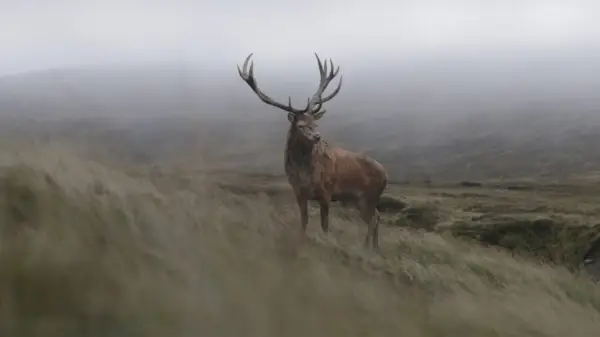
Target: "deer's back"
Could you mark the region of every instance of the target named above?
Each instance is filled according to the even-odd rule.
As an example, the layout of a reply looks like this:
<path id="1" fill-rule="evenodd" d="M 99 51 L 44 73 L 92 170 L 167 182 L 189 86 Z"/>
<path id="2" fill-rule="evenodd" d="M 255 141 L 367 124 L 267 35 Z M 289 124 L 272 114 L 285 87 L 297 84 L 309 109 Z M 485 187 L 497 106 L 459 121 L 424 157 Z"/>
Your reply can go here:
<path id="1" fill-rule="evenodd" d="M 331 149 L 331 156 L 333 160 L 333 193 L 336 194 L 360 194 L 367 193 L 371 195 L 379 196 L 387 184 L 388 177 L 384 167 L 374 159 L 362 154 L 353 152 L 340 148 Z"/>

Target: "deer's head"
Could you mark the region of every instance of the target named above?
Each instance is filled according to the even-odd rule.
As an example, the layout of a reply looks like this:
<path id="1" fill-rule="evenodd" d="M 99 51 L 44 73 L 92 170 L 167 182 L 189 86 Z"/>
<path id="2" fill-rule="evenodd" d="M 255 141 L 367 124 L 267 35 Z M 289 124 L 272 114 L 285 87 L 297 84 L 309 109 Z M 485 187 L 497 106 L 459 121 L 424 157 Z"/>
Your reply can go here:
<path id="1" fill-rule="evenodd" d="M 316 121 L 323 117 L 327 110 L 322 109 L 323 104 L 335 97 L 339 93 L 342 83 L 342 75 L 336 89 L 328 96 L 322 97 L 323 93 L 332 80 L 336 77 L 339 72 L 339 65 L 334 71 L 334 66 L 331 58 L 329 61 L 329 70 L 326 59 L 323 63 L 315 52 L 320 75 L 320 82 L 317 90 L 312 97 L 307 100 L 306 108 L 302 109 L 293 108 L 291 102 L 291 97 L 289 97 L 287 105 L 278 102 L 266 95 L 258 88 L 256 80 L 254 76 L 254 63 L 250 61 L 253 54 L 251 53 L 246 59 L 241 70 L 238 65 L 238 71 L 240 76 L 264 103 L 278 108 L 288 112 L 287 118 L 291 124 L 291 132 L 302 141 L 314 144 L 320 140 L 320 135 L 316 128 Z"/>

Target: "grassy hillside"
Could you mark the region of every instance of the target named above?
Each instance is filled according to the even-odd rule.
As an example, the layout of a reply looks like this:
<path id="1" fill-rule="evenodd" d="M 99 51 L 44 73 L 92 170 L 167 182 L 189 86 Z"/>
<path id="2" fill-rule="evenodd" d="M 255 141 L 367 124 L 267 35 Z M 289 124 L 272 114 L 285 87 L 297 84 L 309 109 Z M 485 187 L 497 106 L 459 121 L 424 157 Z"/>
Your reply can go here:
<path id="1" fill-rule="evenodd" d="M 444 234 L 422 232 L 390 225 L 383 228 L 382 253 L 366 252 L 361 244 L 365 228 L 350 212 L 336 208 L 330 236 L 319 232 L 316 217 L 312 216 L 308 237 L 299 236 L 295 206 L 282 198 L 277 205 L 266 193 L 249 194 L 227 188 L 234 180 L 230 177 L 200 174 L 185 167 L 151 171 L 138 167 L 127 172 L 114 165 L 110 168 L 58 146 L 38 145 L 19 149 L 3 147 L 0 154 L 0 333 L 12 336 L 354 336 L 593 336 L 600 327 L 600 290 L 587 278 L 526 257 L 513 256 L 505 251 L 464 242 Z M 404 195 L 413 204 L 420 200 L 433 200 L 432 190 L 417 189 L 407 192 L 393 186 L 388 193 Z M 519 203 L 520 198 L 498 192 L 487 206 L 503 201 Z M 474 201 L 463 195 L 448 199 L 444 205 L 465 205 Z M 238 175 L 239 182 L 251 187 L 259 183 Z M 262 177 L 262 185 L 277 186 L 279 182 Z"/>
<path id="2" fill-rule="evenodd" d="M 345 116 L 343 110 L 332 109 L 320 127 L 323 135 L 332 143 L 372 155 L 389 169 L 393 181 L 421 182 L 428 180 L 436 182 L 454 182 L 462 180 L 501 180 L 510 181 L 526 179 L 549 183 L 581 180 L 600 171 L 600 153 L 598 149 L 600 118 L 593 114 L 538 112 L 521 112 L 492 115 L 457 116 L 454 120 L 432 115 L 399 116 L 369 119 L 365 116 Z M 257 107 L 246 116 L 214 117 L 207 116 L 151 118 L 84 118 L 64 119 L 51 122 L 20 119 L 9 121 L 4 119 L 0 129 L 1 138 L 8 138 L 28 134 L 34 137 L 60 138 L 69 142 L 91 144 L 114 157 L 146 164 L 172 162 L 186 166 L 195 165 L 199 157 L 203 158 L 198 168 L 213 168 L 250 171 L 257 173 L 283 174 L 282 155 L 288 124 L 284 115 L 273 109 Z"/>

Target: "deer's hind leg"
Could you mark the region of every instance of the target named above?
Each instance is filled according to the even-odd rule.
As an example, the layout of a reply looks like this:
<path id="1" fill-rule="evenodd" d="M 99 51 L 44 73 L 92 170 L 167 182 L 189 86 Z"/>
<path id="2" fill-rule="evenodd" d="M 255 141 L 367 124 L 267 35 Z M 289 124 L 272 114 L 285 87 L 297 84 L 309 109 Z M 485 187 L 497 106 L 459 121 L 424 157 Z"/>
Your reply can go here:
<path id="1" fill-rule="evenodd" d="M 381 217 L 379 212 L 376 208 L 376 206 L 375 205 L 374 215 L 374 219 L 371 221 L 374 222 L 374 227 L 372 241 L 373 247 L 378 248 L 379 248 L 379 229 Z"/>
<path id="2" fill-rule="evenodd" d="M 372 244 L 372 248 L 378 248 L 378 237 L 379 232 L 378 225 L 379 213 L 376 209 L 376 204 L 363 197 L 359 199 L 358 204 L 358 208 L 362 219 L 368 226 L 364 244 L 367 248 Z"/>

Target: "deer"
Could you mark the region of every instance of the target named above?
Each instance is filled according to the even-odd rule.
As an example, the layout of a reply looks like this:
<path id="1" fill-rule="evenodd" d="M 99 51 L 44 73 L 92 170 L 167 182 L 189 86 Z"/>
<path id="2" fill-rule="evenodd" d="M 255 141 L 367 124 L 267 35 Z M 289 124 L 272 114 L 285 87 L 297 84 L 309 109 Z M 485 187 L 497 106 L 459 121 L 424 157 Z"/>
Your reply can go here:
<path id="1" fill-rule="evenodd" d="M 320 81 L 316 92 L 308 99 L 305 107 L 301 109 L 292 107 L 292 99 L 288 96 L 288 105 L 278 102 L 259 89 L 254 73 L 254 61 L 250 61 L 254 53 L 250 53 L 245 60 L 242 69 L 237 65 L 239 75 L 255 93 L 261 101 L 269 105 L 288 112 L 287 117 L 290 123 L 284 153 L 284 165 L 287 179 L 292 188 L 300 213 L 302 233 L 306 233 L 308 222 L 308 201 L 318 201 L 320 208 L 320 217 L 321 229 L 326 235 L 329 231 L 329 214 L 331 201 L 352 201 L 358 209 L 362 220 L 367 224 L 367 233 L 364 244 L 367 248 L 379 249 L 379 232 L 380 214 L 377 208 L 378 202 L 388 183 L 388 175 L 383 165 L 373 158 L 335 146 L 324 139 L 317 130 L 317 123 L 325 114 L 324 104 L 336 97 L 341 90 L 343 75 L 339 79 L 337 87 L 328 95 L 323 98 L 323 93 L 338 74 L 340 69 L 339 65 L 335 70 L 332 59 L 322 61 L 316 52 L 315 55 L 320 75 Z"/>

